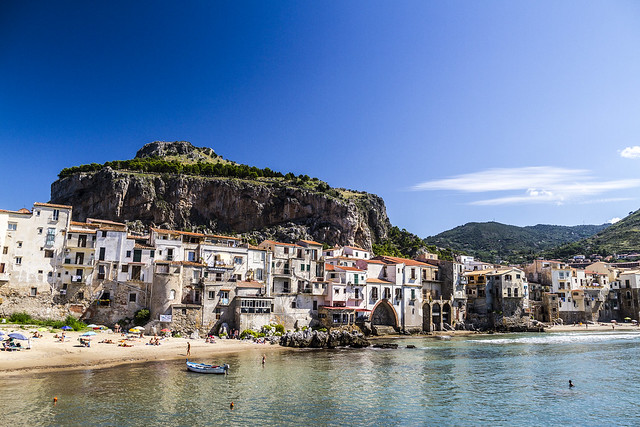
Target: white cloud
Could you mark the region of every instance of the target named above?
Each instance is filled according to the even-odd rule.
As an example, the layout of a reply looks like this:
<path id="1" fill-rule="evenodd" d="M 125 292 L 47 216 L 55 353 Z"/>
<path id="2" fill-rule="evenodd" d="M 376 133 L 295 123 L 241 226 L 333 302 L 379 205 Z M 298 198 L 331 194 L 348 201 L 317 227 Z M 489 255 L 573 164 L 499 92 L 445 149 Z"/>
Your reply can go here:
<path id="1" fill-rule="evenodd" d="M 490 206 L 512 204 L 529 204 L 533 203 L 562 204 L 569 202 L 586 203 L 595 203 L 619 199 L 593 197 L 612 191 L 640 187 L 640 179 L 604 181 L 592 177 L 590 171 L 581 169 L 569 169 L 543 166 L 539 167 L 508 168 L 492 169 L 466 174 L 444 179 L 429 181 L 415 185 L 412 189 L 416 191 L 443 190 L 450 190 L 468 193 L 495 192 L 508 192 L 512 193 L 505 196 L 470 202 L 471 205 Z"/>
<path id="2" fill-rule="evenodd" d="M 617 217 L 615 217 L 607 221 L 607 223 L 612 224 L 614 224 L 621 220 L 621 218 Z"/>
<path id="3" fill-rule="evenodd" d="M 631 159 L 640 158 L 640 146 L 634 146 L 632 147 L 627 147 L 619 152 L 621 157 Z"/>

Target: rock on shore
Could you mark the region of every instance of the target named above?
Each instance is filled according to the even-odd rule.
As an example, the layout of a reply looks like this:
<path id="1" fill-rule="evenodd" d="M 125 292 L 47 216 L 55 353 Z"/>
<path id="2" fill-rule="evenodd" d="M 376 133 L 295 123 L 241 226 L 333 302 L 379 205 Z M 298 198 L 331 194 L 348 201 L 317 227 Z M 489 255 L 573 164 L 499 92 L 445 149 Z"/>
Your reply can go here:
<path id="1" fill-rule="evenodd" d="M 351 332 L 344 330 L 332 330 L 328 332 L 307 330 L 296 332 L 288 332 L 280 338 L 280 345 L 285 347 L 306 348 L 327 348 L 344 347 L 361 348 L 370 346 L 370 342 L 366 339 L 362 333 L 356 332 Z"/>

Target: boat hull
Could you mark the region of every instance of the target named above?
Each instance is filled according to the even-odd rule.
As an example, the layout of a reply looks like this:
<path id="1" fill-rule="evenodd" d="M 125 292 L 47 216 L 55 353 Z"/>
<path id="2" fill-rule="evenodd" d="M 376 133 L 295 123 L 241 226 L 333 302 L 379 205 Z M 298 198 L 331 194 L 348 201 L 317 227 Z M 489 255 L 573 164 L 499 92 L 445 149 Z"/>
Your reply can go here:
<path id="1" fill-rule="evenodd" d="M 225 374 L 228 372 L 229 366 L 228 364 L 220 365 L 218 366 L 200 363 L 196 363 L 187 361 L 186 364 L 189 371 L 198 373 L 209 374 Z"/>

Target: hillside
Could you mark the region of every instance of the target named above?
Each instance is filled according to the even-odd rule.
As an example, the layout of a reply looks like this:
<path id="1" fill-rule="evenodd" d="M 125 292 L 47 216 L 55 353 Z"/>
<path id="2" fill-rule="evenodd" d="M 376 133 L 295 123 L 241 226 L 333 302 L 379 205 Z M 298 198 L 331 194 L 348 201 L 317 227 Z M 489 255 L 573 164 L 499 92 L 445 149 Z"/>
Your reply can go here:
<path id="1" fill-rule="evenodd" d="M 260 169 L 223 159 L 210 148 L 197 148 L 186 141 L 174 142 L 153 142 L 141 148 L 134 159 L 78 166 L 63 169 L 51 187 L 51 202 L 72 205 L 74 220 L 82 221 L 89 217 L 109 219 L 126 222 L 138 221 L 138 225 L 208 232 L 239 233 L 256 240 L 271 238 L 286 241 L 301 239 L 312 239 L 332 245 L 358 245 L 370 250 L 374 243 L 385 241 L 390 225 L 383 200 L 378 196 L 363 192 L 332 188 L 321 180 L 304 175 L 284 174 L 267 168 Z"/>
<path id="2" fill-rule="evenodd" d="M 469 223 L 425 239 L 425 243 L 441 247 L 445 247 L 471 255 L 486 261 L 493 262 L 507 261 L 513 263 L 527 261 L 534 258 L 539 253 L 570 242 L 575 242 L 595 234 L 605 229 L 609 225 L 591 225 L 569 226 L 540 225 L 521 227 L 492 222 L 485 223 Z"/>
<path id="3" fill-rule="evenodd" d="M 583 254 L 587 255 L 594 254 L 607 255 L 631 253 L 640 251 L 640 210 L 632 212 L 626 217 L 614 224 L 599 232 L 580 241 L 559 247 L 554 250 L 549 252 L 549 256 L 564 257 L 579 254 Z"/>

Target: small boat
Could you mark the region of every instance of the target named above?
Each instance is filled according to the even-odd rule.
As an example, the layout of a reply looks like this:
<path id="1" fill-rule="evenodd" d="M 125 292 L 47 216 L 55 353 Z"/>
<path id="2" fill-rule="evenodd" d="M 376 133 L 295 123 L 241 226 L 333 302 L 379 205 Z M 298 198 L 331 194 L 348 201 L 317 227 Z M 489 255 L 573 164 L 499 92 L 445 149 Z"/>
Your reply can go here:
<path id="1" fill-rule="evenodd" d="M 229 364 L 217 365 L 213 365 L 201 363 L 189 362 L 187 359 L 186 364 L 188 370 L 193 372 L 209 374 L 226 374 L 229 369 Z"/>

